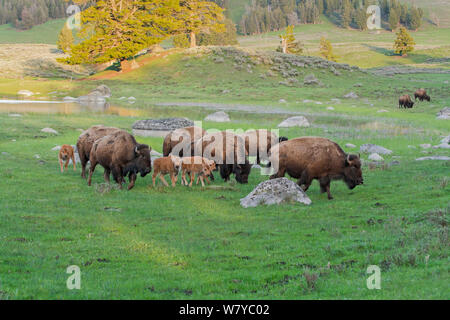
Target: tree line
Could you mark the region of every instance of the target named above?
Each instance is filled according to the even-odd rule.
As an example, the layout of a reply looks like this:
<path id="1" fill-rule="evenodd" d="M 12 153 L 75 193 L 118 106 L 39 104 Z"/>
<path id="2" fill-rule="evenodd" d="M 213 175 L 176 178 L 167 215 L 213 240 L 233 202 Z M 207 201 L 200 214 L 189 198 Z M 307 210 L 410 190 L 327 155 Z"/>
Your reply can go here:
<path id="1" fill-rule="evenodd" d="M 334 23 L 344 28 L 353 28 L 363 30 L 367 29 L 367 18 L 368 20 L 367 7 L 373 4 L 379 5 L 381 9 L 383 26 L 391 30 L 395 30 L 400 25 L 407 27 L 412 30 L 417 30 L 421 25 L 424 13 L 422 9 L 415 6 L 409 6 L 405 3 L 401 3 L 397 0 L 252 0 L 251 4 L 247 6 L 246 11 L 238 25 L 238 32 L 245 35 L 259 34 L 267 32 L 281 30 L 291 25 L 306 24 L 314 24 L 319 22 L 320 15 L 323 14 L 330 18 Z"/>
<path id="2" fill-rule="evenodd" d="M 66 11 L 68 4 L 63 0 L 0 0 L 0 25 L 6 24 L 10 24 L 16 28 L 24 30 L 32 28 L 33 26 L 41 24 L 51 19 L 62 18 L 66 16 Z"/>

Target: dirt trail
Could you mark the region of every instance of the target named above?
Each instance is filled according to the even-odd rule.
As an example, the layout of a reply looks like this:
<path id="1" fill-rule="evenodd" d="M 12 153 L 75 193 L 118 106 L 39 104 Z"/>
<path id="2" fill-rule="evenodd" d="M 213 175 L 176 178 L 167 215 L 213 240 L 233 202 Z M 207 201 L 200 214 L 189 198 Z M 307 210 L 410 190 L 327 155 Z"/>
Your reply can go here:
<path id="1" fill-rule="evenodd" d="M 101 74 L 92 76 L 84 79 L 79 80 L 108 80 L 126 74 L 130 72 L 146 65 L 154 61 L 166 57 L 173 52 L 169 50 L 155 54 L 152 54 L 146 57 L 145 56 L 139 59 L 135 59 L 130 61 L 122 61 L 122 70 L 118 72 L 113 70 L 102 72 Z"/>

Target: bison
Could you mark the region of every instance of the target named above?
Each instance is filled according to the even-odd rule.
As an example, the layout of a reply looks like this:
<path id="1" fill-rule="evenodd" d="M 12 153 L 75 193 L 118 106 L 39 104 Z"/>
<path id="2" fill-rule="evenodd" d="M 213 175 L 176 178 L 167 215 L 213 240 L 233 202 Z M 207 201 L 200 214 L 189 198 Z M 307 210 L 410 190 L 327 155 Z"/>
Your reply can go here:
<path id="1" fill-rule="evenodd" d="M 120 130 L 120 129 L 113 127 L 105 127 L 101 125 L 97 125 L 90 128 L 82 133 L 79 137 L 76 145 L 79 155 L 82 168 L 81 176 L 86 179 L 86 165 L 90 158 L 90 152 L 94 143 L 96 140 Z"/>
<path id="2" fill-rule="evenodd" d="M 318 179 L 322 193 L 327 192 L 329 200 L 333 199 L 330 190 L 330 182 L 333 180 L 343 180 L 351 190 L 357 186 L 363 184 L 360 156 L 347 154 L 342 150 L 338 144 L 325 138 L 315 137 L 302 137 L 286 141 L 281 143 L 272 148 L 270 159 L 272 163 L 276 165 L 278 172 L 270 177 L 271 179 L 284 177 L 287 171 L 289 176 L 298 179 L 298 185 L 306 192 L 311 184 L 313 179 Z"/>
<path id="3" fill-rule="evenodd" d="M 192 142 L 201 138 L 206 132 L 206 131 L 198 127 L 193 126 L 189 127 L 177 129 L 171 132 L 165 137 L 163 145 L 163 154 L 165 158 L 175 151 L 173 155 L 181 157 L 190 155 L 183 155 L 183 150 L 188 150 L 188 149 Z"/>
<path id="4" fill-rule="evenodd" d="M 426 90 L 422 88 L 417 90 L 414 95 L 415 96 L 415 100 L 416 102 L 418 97 L 421 102 L 424 100 L 430 102 L 431 100 L 430 96 L 428 96 Z"/>
<path id="5" fill-rule="evenodd" d="M 217 133 L 206 134 L 194 144 L 193 154 L 197 156 L 201 156 L 215 161 L 219 170 L 221 176 L 225 181 L 229 181 L 231 174 L 234 174 L 236 181 L 242 184 L 248 183 L 248 177 L 250 173 L 252 165 L 249 162 L 248 157 L 248 153 L 245 148 L 245 140 L 240 136 L 230 132 L 215 132 Z"/>
<path id="6" fill-rule="evenodd" d="M 124 177 L 129 176 L 129 182 L 128 191 L 134 187 L 138 172 L 144 177 L 151 172 L 151 158 L 150 154 L 151 148 L 147 145 L 137 143 L 134 137 L 126 131 L 119 130 L 96 141 L 93 145 L 90 154 L 90 160 L 91 164 L 89 174 L 88 185 L 91 186 L 92 176 L 97 164 L 102 165 L 105 170 L 104 177 L 106 182 L 109 182 L 110 173 L 112 172 L 114 180 L 118 183 L 121 189 L 124 181 Z"/>
<path id="7" fill-rule="evenodd" d="M 279 139 L 278 135 L 268 130 L 258 129 L 260 130 L 249 130 L 240 136 L 245 139 L 245 147 L 249 157 L 256 157 L 256 163 L 260 164 L 262 160 L 268 160 L 268 155 L 271 148 L 275 145 L 279 143 Z"/>
<path id="8" fill-rule="evenodd" d="M 409 95 L 404 95 L 399 98 L 399 108 L 403 108 L 401 107 L 408 108 L 412 108 L 414 104 L 414 103 Z"/>

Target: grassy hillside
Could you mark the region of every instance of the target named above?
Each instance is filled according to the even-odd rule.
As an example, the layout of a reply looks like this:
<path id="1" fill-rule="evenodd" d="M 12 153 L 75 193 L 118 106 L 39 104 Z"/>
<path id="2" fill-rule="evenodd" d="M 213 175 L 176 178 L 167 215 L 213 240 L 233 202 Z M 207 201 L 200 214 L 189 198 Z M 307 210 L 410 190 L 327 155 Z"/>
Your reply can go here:
<path id="1" fill-rule="evenodd" d="M 429 74 L 382 77 L 308 58 L 305 68 L 287 56 L 246 53 L 238 50 L 213 48 L 213 53 L 201 50 L 177 51 L 163 59 L 158 59 L 137 70 L 104 81 L 40 81 L 41 97 L 56 89 L 55 97 L 78 96 L 104 82 L 113 89 L 112 105 L 140 112 L 122 116 L 107 113 L 59 114 L 22 113 L 22 117 L 12 117 L 0 112 L 0 242 L 0 299 L 263 299 L 448 299 L 448 273 L 449 161 L 415 161 L 425 155 L 450 155 L 448 149 L 421 149 L 423 143 L 435 145 L 450 132 L 448 121 L 436 120 L 436 112 L 449 104 L 448 75 Z M 363 143 L 376 143 L 394 151 L 382 164 L 370 164 L 363 153 L 365 185 L 349 191 L 342 182 L 332 182 L 333 201 L 328 201 L 315 181 L 308 192 L 313 204 L 308 207 L 292 204 L 244 209 L 239 203 L 258 183 L 268 179 L 253 168 L 248 186 L 222 182 L 217 174 L 213 187 L 151 188 L 149 177 L 139 178 L 136 188 L 130 192 L 103 183 L 102 170 L 98 168 L 91 189 L 79 176 L 80 172 L 58 173 L 57 152 L 50 150 L 56 145 L 75 143 L 81 129 L 100 123 L 129 130 L 136 120 L 144 118 L 185 117 L 201 121 L 216 108 L 226 109 L 232 121 L 228 123 L 203 122 L 204 128 L 228 129 L 274 128 L 291 114 L 303 114 L 312 123 L 310 128 L 281 129 L 280 133 L 291 138 L 308 135 L 328 137 L 342 145 L 353 142 L 358 148 L 344 150 L 355 153 Z M 432 97 L 432 103 L 418 103 L 413 109 L 399 110 L 396 101 L 399 94 L 410 93 L 419 86 L 427 87 Z M 68 265 L 80 265 L 83 289 L 70 291 L 66 287 Z M 382 290 L 366 289 L 367 267 L 374 264 L 381 267 Z M 5 80 L 0 85 L 0 94 L 15 85 L 25 89 L 38 81 Z M 162 152 L 162 138 L 137 138 Z M 314 74 L 323 85 L 309 86 L 303 84 L 304 76 Z M 39 132 L 44 127 L 54 127 L 60 134 L 50 135 Z M 120 98 L 134 96 L 138 101 L 131 106 Z M 351 90 L 358 95 L 357 99 L 342 98 Z M 305 280 L 312 275 L 318 276 L 313 285 Z"/>
<path id="2" fill-rule="evenodd" d="M 41 25 L 36 26 L 29 30 L 22 31 L 16 29 L 9 25 L 0 25 L 0 44 L 17 43 L 51 44 L 54 45 L 56 43 L 59 33 L 64 25 L 66 19 L 57 19 L 55 20 L 51 20 Z"/>

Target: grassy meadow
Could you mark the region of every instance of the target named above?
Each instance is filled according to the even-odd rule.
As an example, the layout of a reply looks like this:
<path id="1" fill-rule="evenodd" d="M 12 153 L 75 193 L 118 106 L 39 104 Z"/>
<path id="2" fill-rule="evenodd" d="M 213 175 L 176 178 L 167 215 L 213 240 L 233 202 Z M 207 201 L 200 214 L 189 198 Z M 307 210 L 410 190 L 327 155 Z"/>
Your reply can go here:
<path id="1" fill-rule="evenodd" d="M 308 63 L 302 66 L 271 52 L 279 43 L 278 32 L 239 38 L 240 48 L 169 49 L 166 56 L 137 57 L 138 70 L 112 75 L 106 71 L 90 76 L 76 76 L 69 80 L 49 71 L 46 78 L 0 72 L 0 99 L 18 99 L 18 90 L 31 90 L 33 100 L 60 100 L 67 96 L 78 97 L 103 84 L 111 88 L 110 107 L 102 112 L 79 106 L 58 106 L 58 111 L 0 104 L 0 300 L 31 299 L 449 299 L 449 265 L 450 161 L 415 161 L 424 156 L 450 156 L 449 149 L 422 148 L 422 144 L 438 145 L 450 132 L 449 120 L 436 120 L 436 113 L 450 105 L 449 73 L 437 73 L 436 68 L 448 69 L 449 45 L 449 27 L 435 28 L 428 23 L 412 35 L 418 44 L 415 51 L 405 58 L 393 57 L 391 49 L 395 34 L 385 31 L 377 33 L 338 29 L 324 18 L 322 24 L 296 26 L 295 34 L 305 45 Z M 161 183 L 153 189 L 150 176 L 140 178 L 131 192 L 104 183 L 102 168 L 97 166 L 92 188 L 80 177 L 81 169 L 60 174 L 55 146 L 75 143 L 83 130 L 97 124 L 119 127 L 130 132 L 134 121 L 151 118 L 184 117 L 200 121 L 217 110 L 226 110 L 232 121 L 228 123 L 203 122 L 203 128 L 230 129 L 274 128 L 291 115 L 304 115 L 312 125 L 308 128 L 280 129 L 280 135 L 289 137 L 310 136 L 326 137 L 340 144 L 347 153 L 358 153 L 361 144 L 372 143 L 392 150 L 382 163 L 374 164 L 362 153 L 364 184 L 351 191 L 339 180 L 330 184 L 334 200 L 329 201 L 315 180 L 307 193 L 313 203 L 309 206 L 290 204 L 243 209 L 238 201 L 251 192 L 257 184 L 268 179 L 254 167 L 247 185 L 221 181 L 218 172 L 212 185 L 206 186 L 164 188 Z M 54 44 L 63 21 L 56 20 L 20 33 L 7 26 L 0 26 L 0 51 L 11 44 Z M 315 58 L 321 35 L 330 39 L 341 62 L 358 67 L 337 67 Z M 427 88 L 432 102 L 417 102 L 412 109 L 398 109 L 398 96 L 411 93 L 421 87 Z M 413 73 L 391 76 L 375 75 L 368 68 L 398 66 L 430 68 L 429 73 Z M 66 268 L 75 264 L 81 268 L 81 290 L 68 290 Z M 366 285 L 370 264 L 381 267 L 381 290 L 369 290 Z M 230 14 L 235 21 L 244 11 L 246 2 L 231 0 Z M 162 138 L 136 138 L 162 153 Z M 320 85 L 305 85 L 303 79 L 312 74 Z M 45 126 L 58 130 L 57 135 L 40 132 Z M 357 95 L 356 99 L 343 98 L 351 91 Z M 128 103 L 127 97 L 136 97 L 135 104 Z M 349 142 L 357 148 L 345 147 Z"/>

